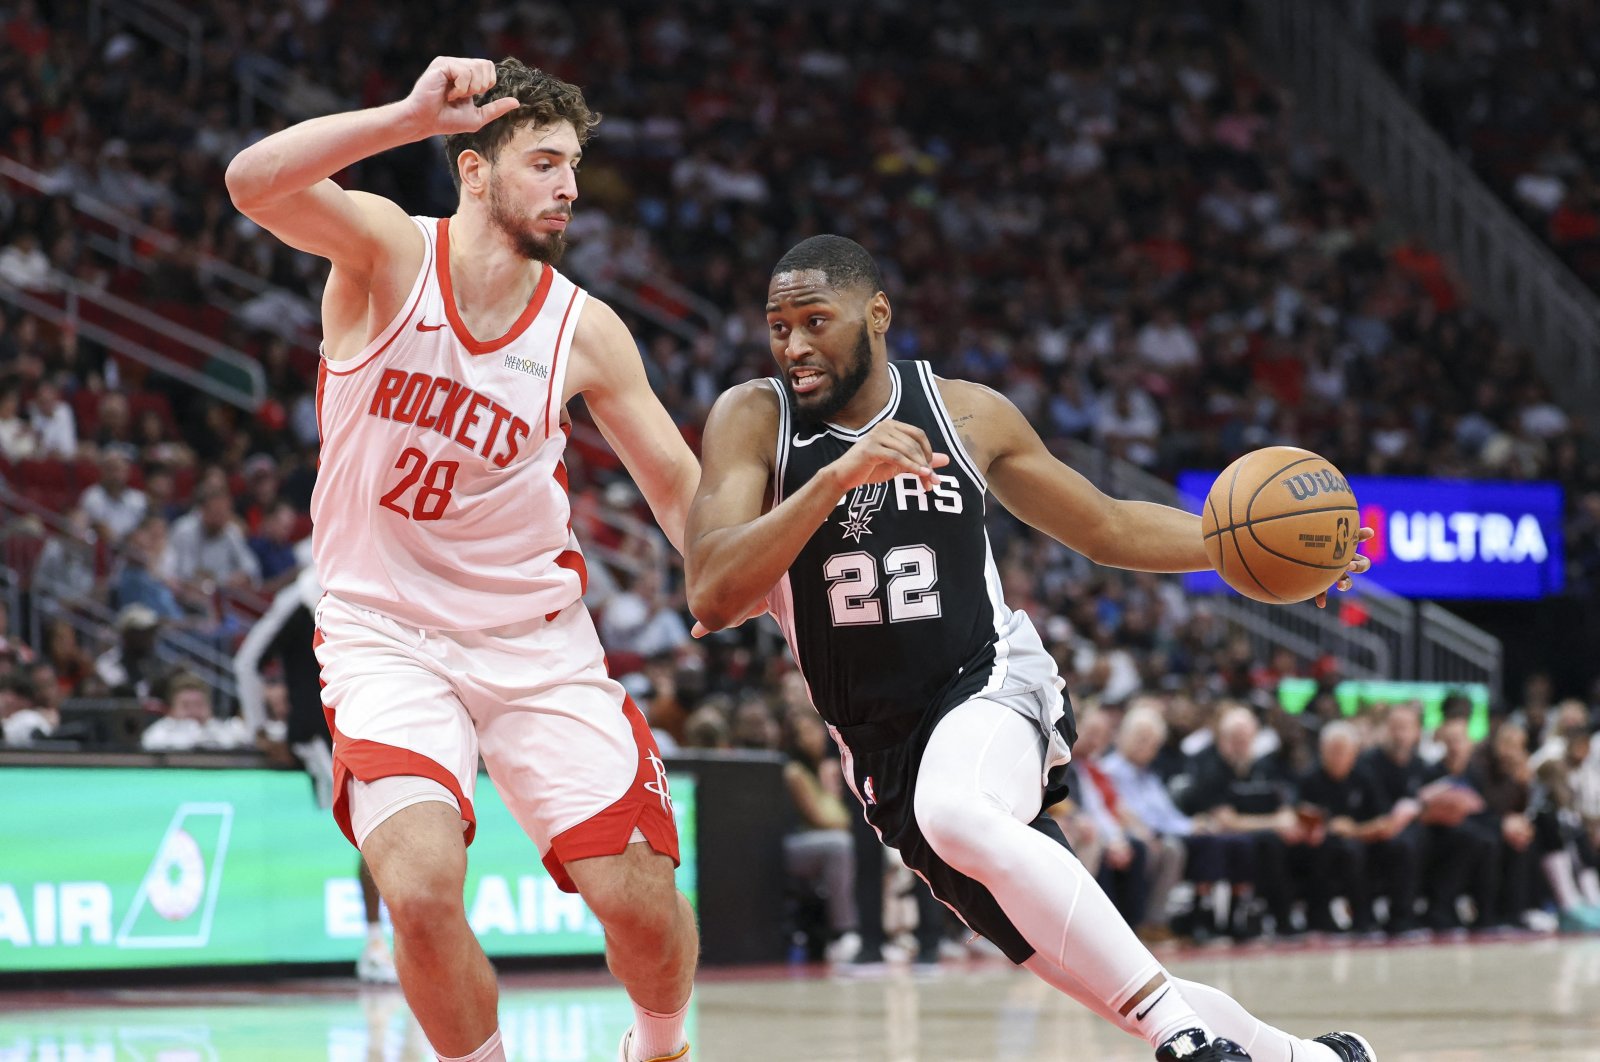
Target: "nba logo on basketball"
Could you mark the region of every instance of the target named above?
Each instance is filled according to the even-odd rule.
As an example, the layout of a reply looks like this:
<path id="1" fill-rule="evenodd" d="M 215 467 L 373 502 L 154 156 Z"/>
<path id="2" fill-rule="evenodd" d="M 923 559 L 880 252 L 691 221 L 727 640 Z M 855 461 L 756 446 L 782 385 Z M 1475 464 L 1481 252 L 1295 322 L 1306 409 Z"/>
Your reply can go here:
<path id="1" fill-rule="evenodd" d="M 864 780 L 862 792 L 866 803 L 873 806 L 877 803 L 875 793 L 873 779 L 871 776 L 866 776 Z"/>

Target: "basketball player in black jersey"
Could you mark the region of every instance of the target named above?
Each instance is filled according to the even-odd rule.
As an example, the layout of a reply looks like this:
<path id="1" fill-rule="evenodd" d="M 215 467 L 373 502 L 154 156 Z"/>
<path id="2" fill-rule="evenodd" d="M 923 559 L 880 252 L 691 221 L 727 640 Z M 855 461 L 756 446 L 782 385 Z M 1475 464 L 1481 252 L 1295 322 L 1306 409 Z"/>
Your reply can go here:
<path id="1" fill-rule="evenodd" d="M 888 361 L 885 338 L 892 315 L 876 264 L 858 243 L 821 235 L 793 247 L 773 271 L 766 309 L 778 377 L 737 386 L 718 401 L 705 428 L 702 478 L 687 532 L 688 603 L 704 629 L 725 627 L 766 607 L 779 622 L 819 711 L 841 749 L 847 779 L 875 829 L 955 912 L 1015 961 L 1153 1047 L 1160 1062 L 1375 1062 L 1370 1045 L 1348 1032 L 1304 1040 L 1264 1025 L 1218 990 L 1173 978 L 1143 946 L 1043 814 L 1075 733 L 1061 678 L 1027 615 L 1005 605 L 983 522 L 987 490 L 1019 518 L 1101 564 L 1175 573 L 1208 567 L 1197 516 L 1164 506 L 1110 499 L 1051 455 L 1012 403 L 986 387 L 935 377 L 925 363 Z M 1342 589 L 1369 563 L 1359 556 L 1338 582 Z"/>

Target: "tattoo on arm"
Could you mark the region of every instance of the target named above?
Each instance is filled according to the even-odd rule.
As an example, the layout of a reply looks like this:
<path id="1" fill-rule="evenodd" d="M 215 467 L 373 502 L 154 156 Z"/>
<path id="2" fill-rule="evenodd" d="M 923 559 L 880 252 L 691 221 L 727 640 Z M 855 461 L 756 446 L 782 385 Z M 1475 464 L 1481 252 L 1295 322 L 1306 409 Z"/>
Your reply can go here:
<path id="1" fill-rule="evenodd" d="M 956 436 L 968 454 L 977 454 L 978 450 L 973 429 L 977 414 L 968 412 L 952 419 L 952 424 Z"/>

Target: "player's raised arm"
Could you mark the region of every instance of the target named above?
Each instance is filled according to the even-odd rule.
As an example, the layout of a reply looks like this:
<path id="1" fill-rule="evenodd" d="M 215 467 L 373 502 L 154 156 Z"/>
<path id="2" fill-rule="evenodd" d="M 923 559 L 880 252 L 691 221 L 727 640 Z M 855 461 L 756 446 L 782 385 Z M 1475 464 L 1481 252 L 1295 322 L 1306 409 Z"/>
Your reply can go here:
<path id="1" fill-rule="evenodd" d="M 573 340 L 574 359 L 566 381 L 567 398 L 581 392 L 599 429 L 637 484 L 667 538 L 680 553 L 685 553 L 685 523 L 700 477 L 700 467 L 686 442 L 649 384 L 636 343 L 628 329 L 612 308 L 591 296 L 584 304 Z"/>
<path id="2" fill-rule="evenodd" d="M 1097 563 L 1128 569 L 1157 572 L 1203 571 L 1211 567 L 1203 546 L 1199 517 L 1169 506 L 1111 498 L 1049 452 L 1035 430 L 1010 401 L 985 386 L 959 381 L 940 381 L 941 391 L 958 426 L 968 417 L 972 433 L 988 456 L 986 479 L 996 498 L 1017 517 Z"/>
<path id="3" fill-rule="evenodd" d="M 433 61 L 404 100 L 379 107 L 310 119 L 267 137 L 240 152 L 227 167 L 226 182 L 236 208 L 291 246 L 328 259 L 347 273 L 367 276 L 387 254 L 421 253 L 422 239 L 401 209 L 381 196 L 344 191 L 330 176 L 371 155 L 438 134 L 473 131 L 518 107 L 515 97 L 504 97 L 479 108 L 472 97 L 495 85 L 495 64 L 486 60 L 440 57 Z"/>
<path id="4" fill-rule="evenodd" d="M 948 463 L 948 456 L 934 453 L 923 430 L 891 420 L 880 423 L 800 489 L 768 511 L 779 417 L 778 395 L 763 381 L 753 381 L 730 390 L 717 401 L 707 420 L 702 449 L 704 467 L 687 529 L 686 571 L 689 609 L 704 628 L 714 631 L 736 623 L 753 613 L 794 561 L 817 528 L 852 488 L 865 483 L 883 482 L 907 472 L 931 483 L 934 469 Z"/>

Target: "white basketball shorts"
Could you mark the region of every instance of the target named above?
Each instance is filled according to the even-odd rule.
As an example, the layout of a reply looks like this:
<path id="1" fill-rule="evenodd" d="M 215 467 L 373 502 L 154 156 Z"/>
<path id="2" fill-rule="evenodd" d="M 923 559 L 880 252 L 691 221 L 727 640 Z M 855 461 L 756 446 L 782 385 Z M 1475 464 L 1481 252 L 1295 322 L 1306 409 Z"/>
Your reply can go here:
<path id="1" fill-rule="evenodd" d="M 323 705 L 334 744 L 336 821 L 354 845 L 347 783 L 403 775 L 433 779 L 457 798 L 470 845 L 476 826 L 472 803 L 480 754 L 500 797 L 535 844 L 553 878 L 566 892 L 576 890 L 563 865 L 572 860 L 621 853 L 637 831 L 652 848 L 679 862 L 678 840 L 663 762 L 644 717 L 607 670 L 593 622 L 580 600 L 551 618 L 481 631 L 424 631 L 325 594 L 317 610 L 316 651 L 321 667 Z"/>

